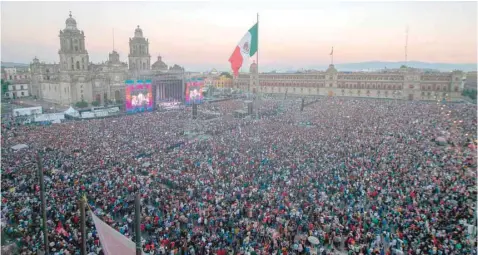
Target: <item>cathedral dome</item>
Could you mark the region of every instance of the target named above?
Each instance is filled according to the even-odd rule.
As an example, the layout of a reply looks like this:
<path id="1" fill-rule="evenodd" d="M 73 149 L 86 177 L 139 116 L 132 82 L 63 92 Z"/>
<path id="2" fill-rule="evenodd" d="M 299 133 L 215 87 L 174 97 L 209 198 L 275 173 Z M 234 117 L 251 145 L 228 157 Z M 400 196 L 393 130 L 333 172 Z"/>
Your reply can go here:
<path id="1" fill-rule="evenodd" d="M 158 56 L 158 58 L 156 62 L 152 65 L 152 68 L 155 70 L 160 70 L 164 71 L 169 69 L 168 68 L 167 64 L 166 64 L 162 61 L 162 57 L 160 56 Z"/>
<path id="2" fill-rule="evenodd" d="M 143 37 L 143 32 L 141 28 L 139 26 L 139 24 L 135 30 L 135 37 Z"/>
<path id="3" fill-rule="evenodd" d="M 71 11 L 70 10 L 69 18 L 67 18 L 65 22 L 66 26 L 66 29 L 70 29 L 72 30 L 77 29 L 77 23 L 75 19 L 73 18 L 72 17 Z"/>

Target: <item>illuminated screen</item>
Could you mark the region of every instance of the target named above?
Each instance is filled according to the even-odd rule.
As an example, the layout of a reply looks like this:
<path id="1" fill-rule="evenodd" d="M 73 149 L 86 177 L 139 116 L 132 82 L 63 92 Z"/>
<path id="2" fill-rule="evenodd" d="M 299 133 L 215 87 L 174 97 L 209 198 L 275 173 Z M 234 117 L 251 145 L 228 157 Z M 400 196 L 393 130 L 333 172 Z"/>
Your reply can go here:
<path id="1" fill-rule="evenodd" d="M 204 80 L 202 79 L 190 79 L 186 80 L 186 93 L 185 98 L 186 104 L 199 104 L 203 102 L 203 94 Z"/>
<path id="2" fill-rule="evenodd" d="M 137 80 L 136 82 L 129 80 L 125 82 L 126 86 L 126 111 L 130 113 L 138 112 L 151 111 L 153 110 L 153 100 L 151 80 L 147 80 L 145 81 L 141 80 Z"/>

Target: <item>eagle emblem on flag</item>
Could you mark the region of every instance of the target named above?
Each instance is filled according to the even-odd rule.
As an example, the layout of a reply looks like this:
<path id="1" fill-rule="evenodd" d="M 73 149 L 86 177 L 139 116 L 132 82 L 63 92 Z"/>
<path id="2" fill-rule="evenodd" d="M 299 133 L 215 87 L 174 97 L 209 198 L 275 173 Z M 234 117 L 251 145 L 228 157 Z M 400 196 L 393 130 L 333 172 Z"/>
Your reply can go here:
<path id="1" fill-rule="evenodd" d="M 248 42 L 245 42 L 242 48 L 243 48 L 243 52 L 248 53 L 249 53 L 250 49 L 249 44 Z"/>

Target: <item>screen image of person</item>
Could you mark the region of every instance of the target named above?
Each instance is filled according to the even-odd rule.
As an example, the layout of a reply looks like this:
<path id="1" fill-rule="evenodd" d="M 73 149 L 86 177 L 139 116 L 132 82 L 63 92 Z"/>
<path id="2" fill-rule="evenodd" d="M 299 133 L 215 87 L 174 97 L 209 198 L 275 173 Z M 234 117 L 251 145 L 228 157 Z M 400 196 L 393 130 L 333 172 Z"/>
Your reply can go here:
<path id="1" fill-rule="evenodd" d="M 138 101 L 138 97 L 136 95 L 132 95 L 131 98 L 132 98 L 131 101 L 131 105 L 133 106 L 137 106 L 139 104 Z"/>
<path id="2" fill-rule="evenodd" d="M 140 106 L 144 105 L 144 97 L 143 93 L 139 93 L 138 96 L 138 105 Z"/>
<path id="3" fill-rule="evenodd" d="M 134 95 L 131 95 L 131 105 L 134 107 L 145 106 L 149 105 L 149 93 L 146 92 L 148 91 L 140 90 L 134 92 Z"/>
<path id="4" fill-rule="evenodd" d="M 147 92 L 149 93 L 146 94 L 145 101 L 146 106 L 149 106 L 150 102 L 150 98 L 151 96 L 152 98 L 151 93 Z"/>
<path id="5" fill-rule="evenodd" d="M 199 99 L 200 95 L 198 90 L 196 89 L 194 89 L 190 91 L 190 100 L 191 100 L 195 101 Z"/>

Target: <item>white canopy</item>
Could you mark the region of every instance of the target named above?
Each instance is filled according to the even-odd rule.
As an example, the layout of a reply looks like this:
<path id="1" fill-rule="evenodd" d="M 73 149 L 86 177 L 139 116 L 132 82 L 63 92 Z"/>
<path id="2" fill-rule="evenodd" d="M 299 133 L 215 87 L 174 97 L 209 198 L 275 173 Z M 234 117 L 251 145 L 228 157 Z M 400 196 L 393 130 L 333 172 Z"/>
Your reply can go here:
<path id="1" fill-rule="evenodd" d="M 11 149 L 15 150 L 16 151 L 23 149 L 28 148 L 28 145 L 24 144 L 18 144 L 16 145 L 11 147 Z"/>
<path id="2" fill-rule="evenodd" d="M 72 107 L 70 105 L 69 109 L 67 109 L 64 113 L 68 115 L 77 117 L 80 116 L 79 112 Z"/>

